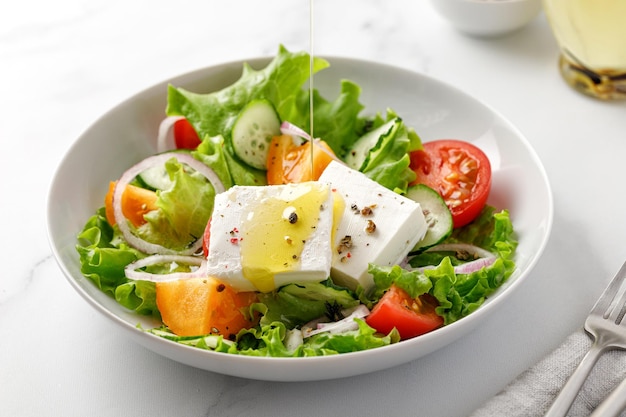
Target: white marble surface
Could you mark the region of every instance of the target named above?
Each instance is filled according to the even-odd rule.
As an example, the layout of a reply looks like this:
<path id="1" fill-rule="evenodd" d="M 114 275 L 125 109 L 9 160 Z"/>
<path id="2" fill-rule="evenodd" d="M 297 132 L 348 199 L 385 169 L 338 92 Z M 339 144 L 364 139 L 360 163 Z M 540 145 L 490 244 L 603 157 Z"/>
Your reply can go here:
<path id="1" fill-rule="evenodd" d="M 156 355 L 126 339 L 72 289 L 56 266 L 47 242 L 44 213 L 49 182 L 62 157 L 78 135 L 106 111 L 134 93 L 171 76 L 216 63 L 274 53 L 279 42 L 294 50 L 308 48 L 308 3 L 304 0 L 158 1 L 84 0 L 23 0 L 2 8 L 0 15 L 0 165 L 5 178 L 0 183 L 1 258 L 0 295 L 0 416 L 172 415 L 187 416 L 382 415 L 465 416 L 551 350 L 580 325 L 598 294 L 626 258 L 626 226 L 623 158 L 626 153 L 626 103 L 603 103 L 579 95 L 561 82 L 556 67 L 557 48 L 542 14 L 519 33 L 496 39 L 475 39 L 457 33 L 423 0 L 317 0 L 315 52 L 380 61 L 432 75 L 463 90 L 497 109 L 524 133 L 544 163 L 554 191 L 555 217 L 552 237 L 538 266 L 503 308 L 476 331 L 441 350 L 400 367 L 360 377 L 312 383 L 272 383 L 228 377 L 187 367 Z"/>

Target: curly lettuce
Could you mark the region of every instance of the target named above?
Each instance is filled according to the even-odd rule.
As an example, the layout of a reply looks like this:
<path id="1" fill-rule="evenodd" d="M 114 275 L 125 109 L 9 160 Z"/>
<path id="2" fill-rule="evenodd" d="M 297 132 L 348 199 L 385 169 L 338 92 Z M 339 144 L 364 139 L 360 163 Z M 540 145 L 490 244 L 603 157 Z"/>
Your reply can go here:
<path id="1" fill-rule="evenodd" d="M 219 335 L 208 335 L 188 337 L 175 335 L 166 328 L 147 329 L 146 331 L 176 342 L 194 347 L 223 353 L 262 357 L 305 357 L 334 355 L 371 349 L 389 345 L 400 340 L 398 332 L 394 330 L 387 335 L 382 336 L 360 319 L 356 319 L 358 329 L 338 334 L 321 333 L 308 338 L 302 343 L 295 347 L 290 347 L 288 341 L 290 330 L 281 322 L 276 322 L 249 329 L 240 331 L 235 341 L 230 341 Z"/>
<path id="2" fill-rule="evenodd" d="M 136 233 L 146 241 L 177 250 L 183 250 L 201 238 L 212 212 L 215 193 L 213 186 L 204 176 L 197 172 L 188 172 L 185 165 L 173 158 L 165 162 L 165 169 L 170 179 L 172 186 L 164 190 L 157 190 L 157 198 L 156 203 L 158 210 L 149 211 L 144 217 L 147 222 L 136 229 Z"/>
<path id="3" fill-rule="evenodd" d="M 120 237 L 119 230 L 108 223 L 105 216 L 105 211 L 102 207 L 88 220 L 83 229 L 79 234 L 76 249 L 79 254 L 82 274 L 93 282 L 99 289 L 115 298 L 119 304 L 142 315 L 149 315 L 160 317 L 156 302 L 155 284 L 147 281 L 137 282 L 127 279 L 124 271 L 126 266 L 145 255 L 127 245 Z"/>
<path id="4" fill-rule="evenodd" d="M 360 294 L 363 300 L 371 305 L 377 301 L 391 285 L 396 285 L 414 297 L 427 293 L 432 294 L 438 301 L 437 313 L 443 317 L 446 325 L 458 320 L 470 314 L 482 305 L 488 296 L 494 293 L 514 271 L 515 265 L 513 257 L 518 242 L 507 210 L 496 212 L 493 207 L 486 206 L 475 221 L 464 227 L 455 230 L 445 243 L 465 243 L 478 246 L 491 252 L 496 256 L 495 262 L 489 266 L 468 274 L 455 273 L 454 266 L 464 262 L 448 252 L 427 252 L 415 256 L 409 261 L 412 267 L 427 265 L 438 265 L 433 268 L 421 270 L 405 270 L 398 266 L 386 267 L 370 264 L 369 269 L 376 285 L 371 295 Z"/>
<path id="5" fill-rule="evenodd" d="M 395 121 L 392 129 L 380 136 L 378 140 L 368 152 L 363 166 L 358 169 L 367 176 L 387 188 L 402 194 L 406 193 L 408 185 L 415 179 L 416 174 L 410 167 L 410 152 L 422 148 L 421 140 L 414 130 L 406 126 L 400 117 L 392 110 L 388 108 L 386 118 L 378 115 L 372 120 L 371 131 L 391 121 Z"/>
<path id="6" fill-rule="evenodd" d="M 185 116 L 194 127 L 201 138 L 220 135 L 229 136 L 235 120 L 247 103 L 257 99 L 266 99 L 273 104 L 281 120 L 300 120 L 302 109 L 298 102 L 298 93 L 311 74 L 309 56 L 306 52 L 291 53 L 282 45 L 275 57 L 264 69 L 254 70 L 248 63 L 244 63 L 241 77 L 233 84 L 215 92 L 204 94 L 195 93 L 170 85 L 168 89 L 168 101 L 166 111 L 167 116 Z M 329 66 L 326 60 L 316 57 L 313 62 L 313 74 Z"/>
<path id="7" fill-rule="evenodd" d="M 260 294 L 260 301 L 266 308 L 261 324 L 267 324 L 275 322 L 281 322 L 291 328 L 326 315 L 330 309 L 346 309 L 357 306 L 359 302 L 351 292 L 344 288 L 335 286 L 330 279 L 320 283 L 295 283 L 284 286 L 275 292 Z"/>

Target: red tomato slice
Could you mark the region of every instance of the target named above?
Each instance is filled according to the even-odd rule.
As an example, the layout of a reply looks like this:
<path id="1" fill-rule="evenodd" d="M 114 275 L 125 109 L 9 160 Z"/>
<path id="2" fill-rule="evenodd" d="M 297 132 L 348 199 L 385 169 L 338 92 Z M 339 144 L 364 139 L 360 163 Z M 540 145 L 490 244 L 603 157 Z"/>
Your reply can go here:
<path id="1" fill-rule="evenodd" d="M 438 191 L 451 211 L 455 228 L 463 226 L 474 220 L 485 206 L 491 187 L 491 168 L 489 160 L 482 150 L 470 143 L 464 141 L 448 139 L 444 139 L 423 143 L 423 150 L 415 151 L 410 154 L 412 170 L 416 173 L 417 177 L 413 184 L 422 183 Z"/>
<path id="2" fill-rule="evenodd" d="M 203 253 L 205 258 L 209 257 L 208 256 L 210 240 L 210 233 L 211 219 L 209 219 L 205 228 L 205 230 L 203 234 Z"/>
<path id="3" fill-rule="evenodd" d="M 411 298 L 407 292 L 393 285 L 381 298 L 380 301 L 375 305 L 370 314 L 366 319 L 366 323 L 381 333 L 388 334 L 394 327 L 399 331 L 402 340 L 408 339 L 431 331 L 443 325 L 444 321 L 442 317 L 435 313 L 435 309 L 438 304 L 435 298 L 429 294 L 425 294 L 415 299 Z"/>
<path id="4" fill-rule="evenodd" d="M 196 149 L 201 142 L 197 133 L 194 128 L 191 124 L 187 119 L 179 119 L 174 124 L 174 138 L 175 144 L 178 149 Z"/>

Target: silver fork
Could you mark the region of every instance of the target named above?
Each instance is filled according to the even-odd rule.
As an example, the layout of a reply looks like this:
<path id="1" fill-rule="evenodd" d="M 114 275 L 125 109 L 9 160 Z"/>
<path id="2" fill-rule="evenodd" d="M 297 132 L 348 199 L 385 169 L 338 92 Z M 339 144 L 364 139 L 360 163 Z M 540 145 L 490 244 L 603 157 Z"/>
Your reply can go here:
<path id="1" fill-rule="evenodd" d="M 592 346 L 568 380 L 544 417 L 565 416 L 571 406 L 588 375 L 601 355 L 610 349 L 626 349 L 626 321 L 624 317 L 626 310 L 626 290 L 619 291 L 626 278 L 626 262 L 621 268 L 605 290 L 592 309 L 585 322 L 585 329 L 593 341 Z"/>

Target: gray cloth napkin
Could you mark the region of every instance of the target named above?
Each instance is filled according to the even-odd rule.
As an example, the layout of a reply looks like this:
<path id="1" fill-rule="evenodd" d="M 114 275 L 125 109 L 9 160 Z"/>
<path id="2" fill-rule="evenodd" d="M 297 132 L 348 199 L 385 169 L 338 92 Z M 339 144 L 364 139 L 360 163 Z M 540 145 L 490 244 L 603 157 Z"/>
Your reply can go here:
<path id="1" fill-rule="evenodd" d="M 582 328 L 565 339 L 564 343 L 532 367 L 521 374 L 496 396 L 472 413 L 470 417 L 524 417 L 543 416 L 547 411 L 558 393 L 592 344 L 592 340 Z M 601 356 L 578 395 L 569 412 L 567 417 L 577 417 L 588 416 L 601 402 L 626 376 L 626 350 L 611 350 Z M 626 417 L 626 411 L 619 416 Z"/>

